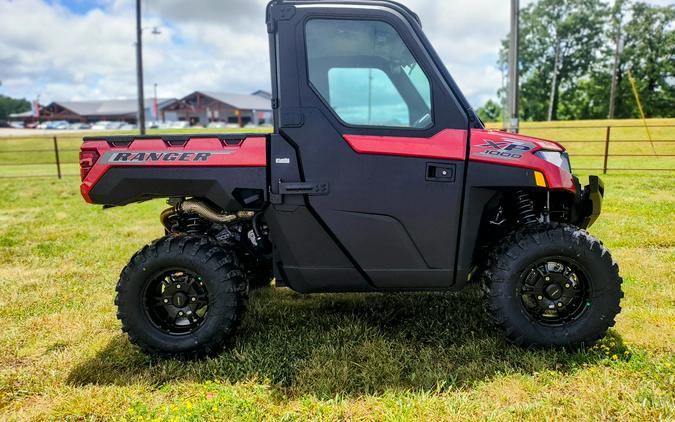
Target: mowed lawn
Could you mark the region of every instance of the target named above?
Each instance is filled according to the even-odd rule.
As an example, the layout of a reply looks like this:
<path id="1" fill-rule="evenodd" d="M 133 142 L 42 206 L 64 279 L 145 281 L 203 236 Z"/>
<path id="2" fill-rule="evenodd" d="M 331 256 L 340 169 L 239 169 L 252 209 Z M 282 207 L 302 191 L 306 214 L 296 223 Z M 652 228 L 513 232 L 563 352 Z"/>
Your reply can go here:
<path id="1" fill-rule="evenodd" d="M 79 194 L 79 178 L 0 179 L 0 322 L 0 420 L 111 419 L 210 420 L 463 420 L 467 419 L 672 420 L 675 414 L 675 172 L 612 172 L 604 177 L 607 193 L 603 215 L 590 231 L 604 241 L 620 265 L 626 295 L 616 326 L 598 347 L 579 352 L 525 350 L 509 345 L 490 328 L 483 316 L 476 286 L 459 293 L 299 295 L 287 289 L 266 289 L 252 293 L 245 321 L 236 338 L 219 357 L 193 362 L 157 360 L 145 356 L 126 340 L 115 317 L 114 288 L 120 270 L 134 251 L 163 233 L 157 217 L 166 204 L 156 201 L 105 210 L 84 203 Z M 624 163 L 631 166 L 664 165 L 665 157 Z M 661 139 L 675 139 L 673 127 Z M 672 146 L 660 153 L 675 154 Z"/>

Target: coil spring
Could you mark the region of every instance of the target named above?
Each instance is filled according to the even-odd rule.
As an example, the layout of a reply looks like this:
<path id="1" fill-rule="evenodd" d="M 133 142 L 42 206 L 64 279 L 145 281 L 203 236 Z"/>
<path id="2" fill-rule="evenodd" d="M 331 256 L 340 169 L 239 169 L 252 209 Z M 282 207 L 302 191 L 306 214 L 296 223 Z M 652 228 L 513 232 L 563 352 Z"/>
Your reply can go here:
<path id="1" fill-rule="evenodd" d="M 521 190 L 516 192 L 516 206 L 520 222 L 528 225 L 537 223 L 537 217 L 535 212 L 534 205 L 533 201 L 527 193 Z"/>
<path id="2" fill-rule="evenodd" d="M 200 218 L 196 216 L 191 216 L 186 219 L 185 232 L 189 234 L 200 234 L 203 232 L 202 227 L 202 223 Z"/>

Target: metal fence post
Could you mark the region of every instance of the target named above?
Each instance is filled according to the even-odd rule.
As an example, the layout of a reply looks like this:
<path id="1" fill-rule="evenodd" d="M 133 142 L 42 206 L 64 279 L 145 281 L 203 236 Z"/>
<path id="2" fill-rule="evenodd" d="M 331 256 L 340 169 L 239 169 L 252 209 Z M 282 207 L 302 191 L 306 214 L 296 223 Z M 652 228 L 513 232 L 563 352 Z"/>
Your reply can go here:
<path id="1" fill-rule="evenodd" d="M 604 159 L 603 170 L 603 174 L 607 174 L 608 162 L 609 148 L 611 132 L 611 126 L 607 126 L 606 133 L 605 144 Z"/>
<path id="2" fill-rule="evenodd" d="M 58 145 L 57 138 L 55 135 L 53 138 L 53 143 L 55 156 L 55 160 L 57 169 L 57 174 L 59 179 L 63 178 L 62 177 L 61 167 L 60 163 L 59 150 Z"/>

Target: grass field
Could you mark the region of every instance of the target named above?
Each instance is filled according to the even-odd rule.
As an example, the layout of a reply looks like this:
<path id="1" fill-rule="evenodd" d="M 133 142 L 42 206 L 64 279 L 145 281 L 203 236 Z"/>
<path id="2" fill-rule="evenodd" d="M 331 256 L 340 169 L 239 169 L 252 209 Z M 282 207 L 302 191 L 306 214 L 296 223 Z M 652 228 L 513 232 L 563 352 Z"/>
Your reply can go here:
<path id="1" fill-rule="evenodd" d="M 266 289 L 253 293 L 242 329 L 227 350 L 215 358 L 195 362 L 157 361 L 142 354 L 121 334 L 113 305 L 113 291 L 117 276 L 131 254 L 147 242 L 163 234 L 157 216 L 165 205 L 159 201 L 106 210 L 85 204 L 78 192 L 79 178 L 0 179 L 0 321 L 0 420 L 110 419 L 211 420 L 461 420 L 472 419 L 497 420 L 674 420 L 675 412 L 675 173 L 610 172 L 604 179 L 608 190 L 603 215 L 590 232 L 602 239 L 620 264 L 626 296 L 616 326 L 598 347 L 580 352 L 529 351 L 510 346 L 494 333 L 483 318 L 477 288 L 458 293 L 343 295 L 298 295 L 286 289 Z M 675 128 L 671 128 L 662 139 L 675 139 Z"/>

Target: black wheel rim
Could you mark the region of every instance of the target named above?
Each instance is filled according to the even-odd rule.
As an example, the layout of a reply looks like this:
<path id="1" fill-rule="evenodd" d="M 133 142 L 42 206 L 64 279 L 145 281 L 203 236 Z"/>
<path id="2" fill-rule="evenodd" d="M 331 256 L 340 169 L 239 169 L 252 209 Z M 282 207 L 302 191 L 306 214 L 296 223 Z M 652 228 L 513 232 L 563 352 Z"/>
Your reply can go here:
<path id="1" fill-rule="evenodd" d="M 186 335 L 192 333 L 203 325 L 208 312 L 208 292 L 205 284 L 200 276 L 186 269 L 170 269 L 159 273 L 152 277 L 145 290 L 144 297 L 144 304 L 145 312 L 150 321 L 159 329 L 171 335 Z"/>
<path id="2" fill-rule="evenodd" d="M 556 326 L 567 324 L 579 318 L 590 305 L 590 287 L 586 273 L 573 260 L 562 257 L 552 257 L 540 260 L 526 269 L 522 274 L 519 294 L 523 307 L 529 318 L 543 325 Z"/>

